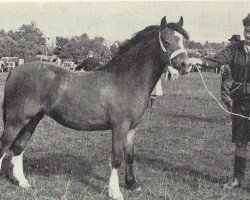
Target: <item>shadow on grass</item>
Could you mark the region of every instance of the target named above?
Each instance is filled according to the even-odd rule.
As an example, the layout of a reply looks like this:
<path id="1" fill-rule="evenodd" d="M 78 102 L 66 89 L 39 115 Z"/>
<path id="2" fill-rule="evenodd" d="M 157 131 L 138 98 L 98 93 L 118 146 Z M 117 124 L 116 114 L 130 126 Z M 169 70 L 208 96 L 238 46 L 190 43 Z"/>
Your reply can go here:
<path id="1" fill-rule="evenodd" d="M 88 161 L 84 155 L 77 155 L 54 153 L 49 153 L 44 156 L 34 157 L 30 157 L 26 156 L 24 160 L 24 170 L 26 174 L 31 176 L 40 175 L 47 178 L 51 179 L 52 176 L 58 176 L 54 179 L 60 178 L 60 175 L 64 180 L 65 176 L 80 182 L 81 183 L 99 193 L 101 193 L 103 189 L 103 185 L 108 182 L 108 177 L 104 177 L 99 175 L 94 172 L 93 167 L 98 164 L 93 162 L 93 163 Z M 11 182 L 17 184 L 13 179 L 12 172 L 12 168 L 11 164 L 5 162 L 4 171 L 5 175 L 2 175 L 5 179 Z"/>
<path id="2" fill-rule="evenodd" d="M 176 175 L 168 177 L 172 179 L 180 180 L 183 182 L 188 182 L 186 177 L 188 176 L 192 176 L 193 178 L 206 180 L 207 181 L 218 184 L 222 184 L 229 180 L 231 178 L 229 177 L 217 177 L 210 174 L 206 172 L 197 170 L 192 168 L 192 167 L 186 165 L 182 166 L 175 165 L 159 158 L 155 158 L 139 154 L 141 155 L 136 156 L 136 159 L 139 163 L 147 165 L 157 170 L 161 170 L 165 172 L 170 172 Z"/>
<path id="3" fill-rule="evenodd" d="M 164 115 L 168 118 L 181 119 L 188 119 L 190 121 L 198 121 L 212 123 L 220 124 L 224 124 L 228 122 L 228 119 L 218 118 L 205 117 L 201 116 L 186 114 L 169 113 L 165 112 L 166 113 L 161 113 L 161 111 L 159 110 L 154 111 L 159 115 L 160 114 Z"/>

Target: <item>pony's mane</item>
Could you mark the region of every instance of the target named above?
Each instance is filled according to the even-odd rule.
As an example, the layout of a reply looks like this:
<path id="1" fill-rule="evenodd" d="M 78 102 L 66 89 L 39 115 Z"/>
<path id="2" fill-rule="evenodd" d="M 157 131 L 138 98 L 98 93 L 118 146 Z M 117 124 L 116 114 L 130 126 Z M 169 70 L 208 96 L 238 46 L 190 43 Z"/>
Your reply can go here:
<path id="1" fill-rule="evenodd" d="M 147 27 L 141 31 L 138 32 L 133 35 L 132 38 L 124 42 L 124 44 L 119 47 L 118 51 L 115 56 L 110 62 L 103 66 L 97 69 L 97 71 L 101 71 L 110 67 L 110 63 L 120 57 L 122 54 L 127 52 L 128 51 L 137 44 L 141 42 L 142 43 L 150 40 L 157 35 L 160 29 L 160 26 L 158 25 L 155 25 Z M 179 26 L 175 23 L 170 23 L 166 26 L 170 29 L 176 31 L 182 35 L 188 40 L 189 39 L 189 35 L 188 34 L 183 28 Z"/>
<path id="2" fill-rule="evenodd" d="M 134 45 L 141 41 L 147 41 L 152 38 L 155 34 L 156 33 L 159 31 L 160 27 L 159 25 L 153 25 L 155 26 L 151 26 L 147 27 L 141 31 L 135 33 L 131 39 L 126 41 L 121 47 L 120 46 L 117 55 L 121 54 L 127 50 Z M 167 26 L 170 29 L 176 31 L 182 35 L 188 40 L 189 38 L 188 32 L 181 27 L 179 26 L 175 23 L 168 23 Z"/>
<path id="3" fill-rule="evenodd" d="M 141 31 L 135 33 L 131 39 L 126 41 L 123 45 L 119 47 L 117 55 L 119 55 L 123 53 L 139 42 L 143 41 L 147 41 L 151 39 L 159 30 L 160 26 L 156 25 L 155 26 L 151 26 L 147 27 Z"/>

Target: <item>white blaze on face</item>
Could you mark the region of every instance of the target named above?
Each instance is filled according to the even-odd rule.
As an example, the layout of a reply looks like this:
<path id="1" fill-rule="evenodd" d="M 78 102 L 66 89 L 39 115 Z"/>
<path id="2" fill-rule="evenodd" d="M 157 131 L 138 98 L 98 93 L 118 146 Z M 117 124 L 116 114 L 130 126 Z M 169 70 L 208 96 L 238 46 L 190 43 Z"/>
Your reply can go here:
<path id="1" fill-rule="evenodd" d="M 179 48 L 173 52 L 170 56 L 170 59 L 172 59 L 182 53 L 185 53 L 187 56 L 187 52 L 184 47 L 183 42 L 183 36 L 179 33 L 175 31 L 174 30 L 175 36 L 177 36 L 179 38 L 178 42 Z"/>
<path id="2" fill-rule="evenodd" d="M 109 184 L 109 196 L 114 199 L 117 200 L 122 200 L 124 199 L 122 194 L 120 190 L 119 183 L 118 175 L 117 173 L 117 169 L 113 168 L 112 167 L 111 174 Z"/>
<path id="3" fill-rule="evenodd" d="M 184 51 L 186 51 L 183 43 L 183 36 L 179 33 L 176 31 L 175 32 L 175 36 L 179 37 L 179 41 L 178 42 L 179 48 L 183 50 Z"/>
<path id="4" fill-rule="evenodd" d="M 29 188 L 30 186 L 24 175 L 23 168 L 23 151 L 21 154 L 17 156 L 13 156 L 12 160 L 11 161 L 12 165 L 13 163 L 13 175 L 19 183 L 19 187 L 20 186 L 24 188 Z"/>
<path id="5" fill-rule="evenodd" d="M 179 38 L 178 44 L 179 46 L 179 50 L 175 51 L 174 54 L 176 51 L 176 55 L 174 56 L 176 56 L 180 53 L 185 53 L 187 56 L 188 58 L 187 52 L 184 46 L 183 36 L 179 33 L 176 31 L 175 32 L 175 36 L 178 36 Z M 190 64 L 188 72 L 189 71 L 190 72 L 192 67 Z"/>

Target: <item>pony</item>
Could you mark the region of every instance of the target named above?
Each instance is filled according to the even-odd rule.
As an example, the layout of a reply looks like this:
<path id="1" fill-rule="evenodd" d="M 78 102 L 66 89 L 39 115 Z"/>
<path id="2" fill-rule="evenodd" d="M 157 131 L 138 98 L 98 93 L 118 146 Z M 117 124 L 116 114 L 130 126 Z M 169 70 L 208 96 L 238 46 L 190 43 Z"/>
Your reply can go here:
<path id="1" fill-rule="evenodd" d="M 8 151 L 12 152 L 13 176 L 18 182 L 19 186 L 27 189 L 30 185 L 25 177 L 23 170 L 23 154 L 26 146 L 40 120 L 46 115 L 50 117 L 60 124 L 73 129 L 83 131 L 112 130 L 111 172 L 109 183 L 109 196 L 114 199 L 119 200 L 123 199 L 123 195 L 120 190 L 117 170 L 121 165 L 124 159 L 126 166 L 125 181 L 127 189 L 136 189 L 137 187 L 133 171 L 134 151 L 134 142 L 135 130 L 146 110 L 150 97 L 152 91 L 164 71 L 165 67 L 171 65 L 183 75 L 190 72 L 189 60 L 183 43 L 189 38 L 188 34 L 183 28 L 183 17 L 176 23 L 167 23 L 166 17 L 163 17 L 160 24 L 147 27 L 137 33 L 123 45 L 119 49 L 117 55 L 108 63 L 99 69 L 92 72 L 81 73 L 67 70 L 55 64 L 41 61 L 26 63 L 13 70 L 8 76 L 4 90 L 3 113 L 4 130 L 0 139 L 0 168 L 3 159 Z"/>

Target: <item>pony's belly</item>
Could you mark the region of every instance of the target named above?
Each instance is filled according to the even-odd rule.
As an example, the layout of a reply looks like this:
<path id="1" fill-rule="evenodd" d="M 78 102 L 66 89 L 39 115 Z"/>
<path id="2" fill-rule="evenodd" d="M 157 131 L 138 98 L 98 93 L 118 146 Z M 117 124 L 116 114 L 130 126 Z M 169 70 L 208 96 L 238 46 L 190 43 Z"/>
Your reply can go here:
<path id="1" fill-rule="evenodd" d="M 48 112 L 50 113 L 46 113 L 46 114 L 60 124 L 64 126 L 75 130 L 79 130 L 84 131 L 84 130 L 89 131 L 108 130 L 110 129 L 110 125 L 106 118 L 101 116 L 96 116 L 82 115 L 80 116 L 75 113 L 73 114 L 69 114 L 65 113 L 63 114 L 59 112 Z"/>

